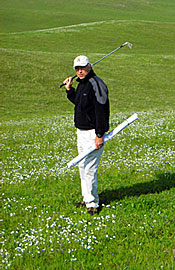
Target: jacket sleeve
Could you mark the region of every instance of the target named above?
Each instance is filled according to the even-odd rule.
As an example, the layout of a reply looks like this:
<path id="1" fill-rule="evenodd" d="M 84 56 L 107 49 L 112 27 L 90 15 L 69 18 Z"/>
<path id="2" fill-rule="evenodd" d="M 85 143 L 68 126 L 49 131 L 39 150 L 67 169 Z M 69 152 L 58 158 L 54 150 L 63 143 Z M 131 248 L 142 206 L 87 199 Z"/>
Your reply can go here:
<path id="1" fill-rule="evenodd" d="M 106 85 L 105 84 L 99 77 L 95 76 L 90 79 L 90 82 L 92 85 L 94 93 L 94 98 L 95 118 L 95 129 L 96 135 L 99 134 L 102 136 L 109 128 L 109 107 L 108 90 Z"/>
<path id="2" fill-rule="evenodd" d="M 75 88 L 71 87 L 71 89 L 70 90 L 66 90 L 68 100 L 69 99 L 74 105 L 75 103 L 76 93 Z"/>

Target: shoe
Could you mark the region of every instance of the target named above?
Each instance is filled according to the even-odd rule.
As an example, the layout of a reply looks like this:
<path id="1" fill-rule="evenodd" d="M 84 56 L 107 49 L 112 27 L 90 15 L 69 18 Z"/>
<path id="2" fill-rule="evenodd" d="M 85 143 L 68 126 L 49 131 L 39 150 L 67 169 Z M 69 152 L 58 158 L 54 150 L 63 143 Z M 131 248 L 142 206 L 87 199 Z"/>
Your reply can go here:
<path id="1" fill-rule="evenodd" d="M 88 209 L 88 214 L 93 215 L 98 213 L 98 208 L 95 208 L 91 207 L 89 208 Z"/>
<path id="2" fill-rule="evenodd" d="M 82 201 L 78 203 L 73 204 L 77 207 L 81 207 L 86 206 L 85 202 L 83 201 Z"/>

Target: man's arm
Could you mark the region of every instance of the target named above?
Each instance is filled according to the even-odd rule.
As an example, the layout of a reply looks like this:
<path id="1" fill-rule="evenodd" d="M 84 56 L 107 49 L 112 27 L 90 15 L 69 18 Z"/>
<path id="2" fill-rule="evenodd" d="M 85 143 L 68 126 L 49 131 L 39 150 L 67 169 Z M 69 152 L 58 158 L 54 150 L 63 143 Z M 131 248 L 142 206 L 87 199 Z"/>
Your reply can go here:
<path id="1" fill-rule="evenodd" d="M 94 93 L 94 105 L 95 109 L 96 125 L 96 134 L 100 134 L 103 135 L 109 128 L 109 107 L 108 90 L 106 85 L 105 84 L 99 77 L 95 76 L 94 77 L 90 79 L 90 81 L 92 85 Z"/>
<path id="2" fill-rule="evenodd" d="M 102 80 L 96 76 L 91 79 L 90 80 L 91 83 L 93 88 L 94 94 L 93 103 L 94 101 L 95 113 L 95 119 L 96 125 L 95 129 L 96 135 L 97 135 L 95 140 L 96 148 L 98 149 L 102 147 L 103 145 L 103 136 L 105 133 L 109 128 L 109 105 L 108 94 L 108 90 L 106 86 Z"/>
<path id="3" fill-rule="evenodd" d="M 67 77 L 69 78 L 65 79 L 63 83 L 65 84 L 66 91 L 67 95 L 67 98 L 74 104 L 75 104 L 75 100 L 76 94 L 75 90 L 72 86 L 72 77 Z"/>

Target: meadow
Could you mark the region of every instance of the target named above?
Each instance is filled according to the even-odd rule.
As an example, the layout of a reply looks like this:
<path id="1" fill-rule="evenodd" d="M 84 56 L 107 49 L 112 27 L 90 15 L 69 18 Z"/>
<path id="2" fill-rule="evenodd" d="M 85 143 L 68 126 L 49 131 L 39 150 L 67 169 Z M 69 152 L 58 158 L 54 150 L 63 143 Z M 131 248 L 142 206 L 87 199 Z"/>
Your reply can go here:
<path id="1" fill-rule="evenodd" d="M 21 1 L 1 1 L 1 47 L 1 162 L 2 166 L 1 201 L 1 269 L 81 269 L 85 270 L 98 269 L 123 269 L 135 270 L 174 269 L 175 263 L 175 147 L 175 64 L 175 21 L 174 13 L 175 3 L 169 0 L 146 0 L 118 1 L 96 0 L 91 4 L 84 0 L 80 3 L 76 1 Z M 59 89 L 59 84 L 68 76 L 73 76 L 72 62 L 77 55 L 86 54 L 93 63 L 126 41 L 133 42 L 133 49 L 125 47 L 95 66 L 94 71 L 108 84 L 110 101 L 110 131 L 136 111 L 139 119 L 106 144 L 98 172 L 98 184 L 101 207 L 99 215 L 89 216 L 85 208 L 77 209 L 73 204 L 81 199 L 80 183 L 78 166 L 68 169 L 67 163 L 77 155 L 76 142 L 76 132 L 73 120 L 73 107 L 67 99 L 64 88 Z M 78 82 L 74 81 L 74 87 Z"/>

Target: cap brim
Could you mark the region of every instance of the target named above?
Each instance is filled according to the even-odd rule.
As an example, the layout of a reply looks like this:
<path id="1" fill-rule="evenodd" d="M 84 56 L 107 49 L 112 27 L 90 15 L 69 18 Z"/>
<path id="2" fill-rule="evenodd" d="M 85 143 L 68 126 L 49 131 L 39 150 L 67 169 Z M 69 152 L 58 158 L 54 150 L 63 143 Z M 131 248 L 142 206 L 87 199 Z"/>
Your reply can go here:
<path id="1" fill-rule="evenodd" d="M 79 64 L 73 67 L 73 68 L 80 67 L 86 67 L 89 63 L 85 65 L 83 65 Z"/>

